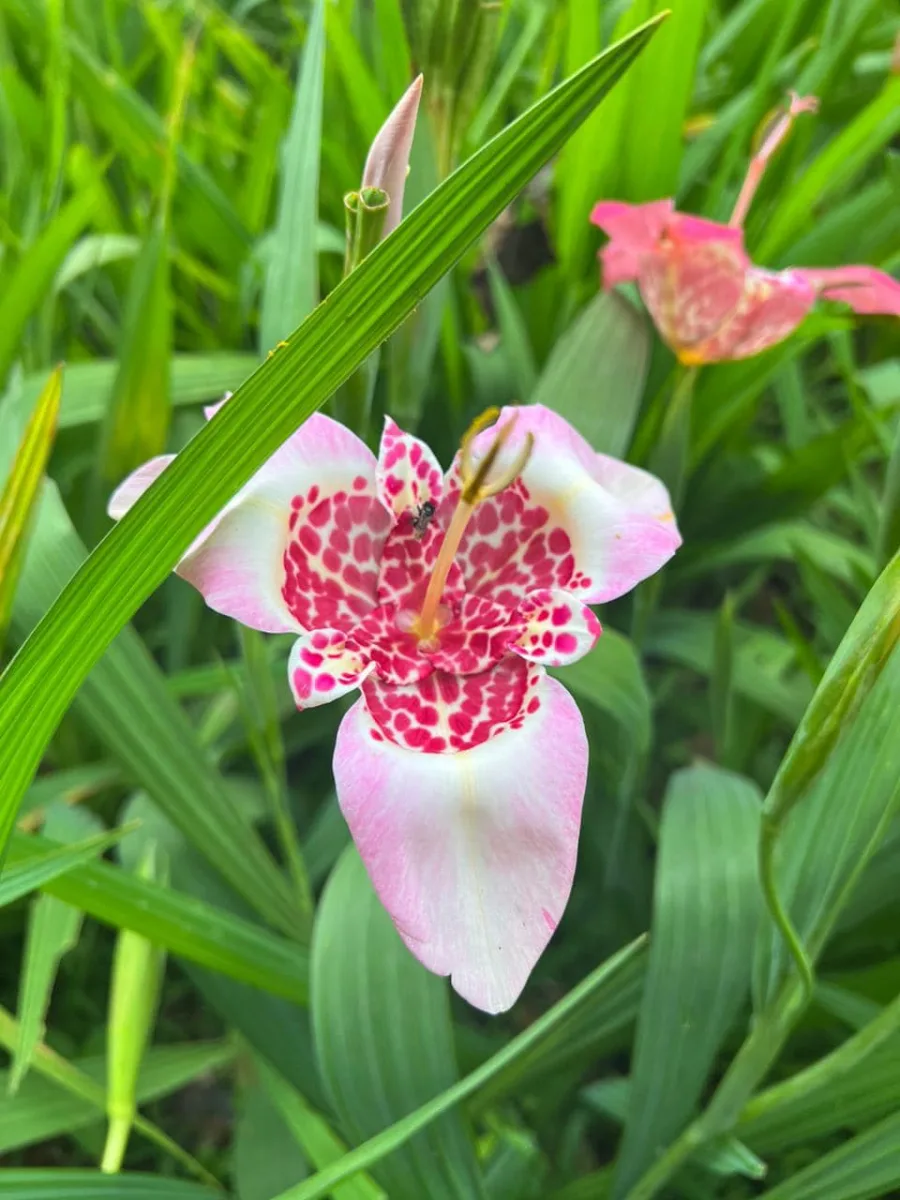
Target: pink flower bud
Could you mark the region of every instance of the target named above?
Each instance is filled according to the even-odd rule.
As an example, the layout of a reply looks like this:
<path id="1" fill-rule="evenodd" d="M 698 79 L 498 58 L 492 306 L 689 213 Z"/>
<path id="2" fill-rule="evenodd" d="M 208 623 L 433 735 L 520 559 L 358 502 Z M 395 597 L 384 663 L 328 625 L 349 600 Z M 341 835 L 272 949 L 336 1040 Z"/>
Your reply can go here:
<path id="1" fill-rule="evenodd" d="M 366 159 L 361 186 L 379 188 L 387 193 L 390 202 L 382 235 L 386 236 L 399 224 L 402 217 L 403 196 L 411 149 L 424 78 L 419 74 L 396 105 L 374 139 Z"/>

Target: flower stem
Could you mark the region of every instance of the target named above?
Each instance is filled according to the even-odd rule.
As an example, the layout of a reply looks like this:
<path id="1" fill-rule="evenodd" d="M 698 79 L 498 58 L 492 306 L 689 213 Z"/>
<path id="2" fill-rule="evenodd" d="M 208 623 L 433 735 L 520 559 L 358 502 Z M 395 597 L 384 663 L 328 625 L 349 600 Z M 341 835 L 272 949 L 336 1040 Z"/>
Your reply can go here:
<path id="1" fill-rule="evenodd" d="M 737 229 L 742 226 L 755 194 L 773 155 L 788 133 L 796 116 L 804 112 L 815 112 L 819 106 L 816 97 L 800 97 L 795 93 L 791 93 L 789 106 L 775 121 L 756 154 L 752 158 L 728 225 Z"/>

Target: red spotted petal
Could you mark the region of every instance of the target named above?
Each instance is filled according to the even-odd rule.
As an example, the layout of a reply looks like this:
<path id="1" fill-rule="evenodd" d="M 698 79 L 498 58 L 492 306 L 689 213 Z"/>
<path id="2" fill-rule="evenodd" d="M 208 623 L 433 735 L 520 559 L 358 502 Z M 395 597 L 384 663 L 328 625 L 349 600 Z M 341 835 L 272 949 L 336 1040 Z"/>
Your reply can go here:
<path id="1" fill-rule="evenodd" d="M 437 636 L 438 649 L 427 652 L 434 666 L 443 671 L 464 675 L 480 673 L 493 666 L 508 652 L 510 645 L 522 632 L 522 624 L 507 608 L 485 597 L 467 595 L 458 606 L 458 615 L 440 630 Z"/>
<path id="2" fill-rule="evenodd" d="M 335 628 L 348 632 L 376 606 L 379 559 L 388 534 L 390 519 L 375 495 L 368 489 L 342 490 L 323 496 L 315 483 L 305 494 L 296 495 L 292 501 L 290 541 L 283 555 L 284 582 L 282 586 L 284 601 L 297 620 L 306 628 Z"/>
<path id="3" fill-rule="evenodd" d="M 524 627 L 511 649 L 524 658 L 550 666 L 558 667 L 577 661 L 590 651 L 601 634 L 601 625 L 592 610 L 571 595 L 561 590 L 542 590 L 530 594 L 521 604 L 517 614 Z"/>
<path id="4" fill-rule="evenodd" d="M 412 514 L 404 514 L 395 525 L 385 543 L 381 556 L 377 591 L 378 603 L 390 603 L 414 613 L 420 609 L 431 573 L 437 559 L 443 539 L 443 531 L 435 521 L 423 529 L 417 528 Z M 465 592 L 462 572 L 458 563 L 453 563 L 444 590 L 444 602 L 450 604 L 460 600 Z"/>
<path id="5" fill-rule="evenodd" d="M 534 692 L 541 675 L 540 669 L 509 654 L 490 669 L 479 674 L 463 676 L 436 671 L 417 682 L 404 686 L 396 686 L 385 682 L 373 674 L 363 684 L 363 694 L 367 708 L 381 736 L 405 748 L 432 754 L 454 753 L 480 745 L 507 729 L 520 727 L 528 714 L 536 711 L 539 704 Z"/>
<path id="6" fill-rule="evenodd" d="M 530 433 L 534 439 L 533 451 L 519 480 L 499 495 L 478 504 L 462 541 L 459 559 L 469 593 L 485 596 L 514 610 L 529 592 L 545 589 L 563 589 L 589 604 L 613 600 L 659 569 L 682 543 L 664 484 L 645 471 L 596 452 L 562 417 L 540 404 L 502 410 L 500 423 L 516 414 L 516 426 L 503 449 L 498 469 L 503 469 L 519 451 L 523 437 Z M 475 459 L 485 446 L 489 430 L 474 440 L 472 451 Z M 448 474 L 448 489 L 453 488 L 458 464 Z"/>
<path id="7" fill-rule="evenodd" d="M 742 359 L 756 354 L 782 341 L 794 331 L 811 309 L 815 300 L 815 290 L 800 273 L 791 270 L 778 273 L 752 268 L 746 274 L 742 295 L 734 310 L 713 336 L 681 353 L 683 361 L 694 363 Z"/>
<path id="8" fill-rule="evenodd" d="M 371 670 L 362 654 L 352 645 L 341 631 L 330 629 L 318 629 L 300 636 L 292 648 L 288 664 L 288 676 L 297 707 L 301 709 L 318 706 L 338 698 L 359 687 L 366 674 Z"/>
<path id="9" fill-rule="evenodd" d="M 405 684 L 415 682 L 430 674 L 434 668 L 431 659 L 422 652 L 419 639 L 410 632 L 410 627 L 415 614 L 406 610 L 398 610 L 392 605 L 381 605 L 374 610 L 353 630 L 352 640 L 375 666 L 380 679 L 391 684 Z"/>
<path id="10" fill-rule="evenodd" d="M 410 511 L 415 516 L 426 502 L 436 507 L 440 503 L 443 486 L 443 474 L 439 463 L 430 448 L 422 441 L 404 432 L 388 417 L 385 421 L 381 442 L 376 473 L 379 495 L 386 508 L 397 518 Z"/>

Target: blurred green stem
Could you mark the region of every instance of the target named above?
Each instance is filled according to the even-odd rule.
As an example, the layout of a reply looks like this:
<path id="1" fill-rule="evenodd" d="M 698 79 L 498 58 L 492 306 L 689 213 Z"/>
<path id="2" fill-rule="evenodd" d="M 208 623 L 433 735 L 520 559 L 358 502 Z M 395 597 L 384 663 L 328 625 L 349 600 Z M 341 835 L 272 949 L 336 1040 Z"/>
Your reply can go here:
<path id="1" fill-rule="evenodd" d="M 668 488 L 673 509 L 677 511 L 685 492 L 690 445 L 693 396 L 698 367 L 680 367 L 662 423 L 659 437 L 649 458 L 648 469 L 659 477 Z M 639 587 L 635 595 L 631 638 L 640 649 L 659 603 L 664 585 L 665 571 L 659 571 Z"/>
<path id="2" fill-rule="evenodd" d="M 893 447 L 888 464 L 883 499 L 877 551 L 878 566 L 883 568 L 900 548 L 900 422 L 898 424 Z"/>
<path id="3" fill-rule="evenodd" d="M 347 194 L 344 199 L 346 219 L 346 242 L 344 268 L 344 277 L 352 272 L 375 247 L 381 239 L 387 217 L 390 200 L 386 192 L 379 188 L 367 188 Z M 370 431 L 372 404 L 380 359 L 380 349 L 375 351 L 349 379 L 338 389 L 331 401 L 334 416 L 364 440 L 368 440 Z"/>
<path id="4" fill-rule="evenodd" d="M 245 720 L 253 752 L 258 764 L 276 831 L 293 885 L 302 924 L 302 940 L 306 941 L 310 933 L 314 906 L 309 877 L 289 803 L 284 750 L 276 696 L 269 661 L 266 641 L 259 633 L 243 626 L 238 626 L 242 654 L 246 669 L 247 683 L 235 681 L 244 709 Z"/>

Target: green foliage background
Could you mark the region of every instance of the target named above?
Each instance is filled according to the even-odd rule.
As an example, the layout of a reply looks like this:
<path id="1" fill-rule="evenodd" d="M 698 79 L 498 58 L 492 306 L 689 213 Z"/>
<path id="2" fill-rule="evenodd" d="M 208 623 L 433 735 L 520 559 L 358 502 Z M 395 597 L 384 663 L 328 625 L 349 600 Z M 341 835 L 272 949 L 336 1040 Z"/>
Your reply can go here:
<path id="1" fill-rule="evenodd" d="M 30 414 L 51 411 L 50 370 L 65 361 L 59 428 L 42 489 L 36 487 L 48 441 L 38 432 L 32 481 L 0 515 L 17 540 L 0 588 L 7 671 L 0 681 L 0 833 L 8 839 L 0 886 L 0 1043 L 10 1055 L 0 1086 L 0 1198 L 196 1200 L 225 1192 L 238 1200 L 530 1200 L 888 1197 L 900 1189 L 900 615 L 900 325 L 819 310 L 784 344 L 748 362 L 703 368 L 691 394 L 634 296 L 599 294 L 592 202 L 676 197 L 682 209 L 726 220 L 755 142 L 787 88 L 821 97 L 820 115 L 802 118 L 767 174 L 746 224 L 749 252 L 764 265 L 900 264 L 900 76 L 891 72 L 900 14 L 896 0 L 679 0 L 659 27 L 655 0 L 316 0 L 0 0 L 0 481 L 7 479 Z M 601 612 L 605 632 L 593 653 L 564 674 L 589 726 L 591 766 L 575 891 L 560 929 L 511 1014 L 487 1020 L 409 957 L 372 893 L 337 809 L 329 765 L 340 706 L 296 714 L 285 682 L 286 639 L 241 634 L 168 571 L 198 529 L 305 416 L 324 403 L 352 412 L 370 438 L 383 411 L 428 439 L 447 463 L 475 413 L 513 400 L 551 403 L 601 449 L 661 473 L 676 496 L 685 545 L 663 574 Z M 370 140 L 417 69 L 426 79 L 401 228 L 343 282 L 343 194 L 358 185 Z M 104 500 L 130 467 L 163 449 L 179 449 L 202 430 L 165 480 L 109 537 Z M 228 389 L 239 393 L 212 427 L 200 409 Z"/>

